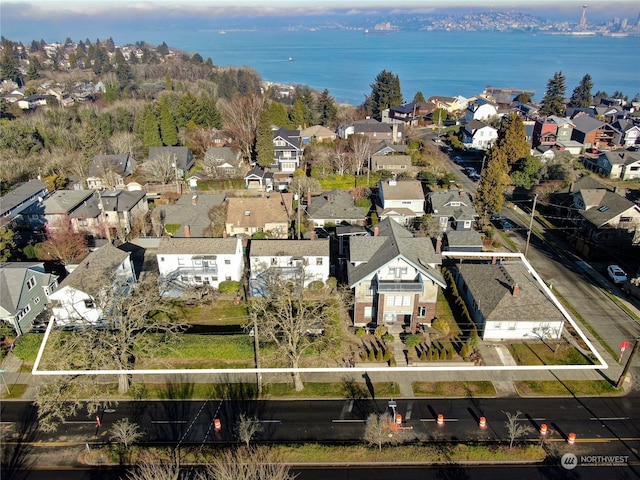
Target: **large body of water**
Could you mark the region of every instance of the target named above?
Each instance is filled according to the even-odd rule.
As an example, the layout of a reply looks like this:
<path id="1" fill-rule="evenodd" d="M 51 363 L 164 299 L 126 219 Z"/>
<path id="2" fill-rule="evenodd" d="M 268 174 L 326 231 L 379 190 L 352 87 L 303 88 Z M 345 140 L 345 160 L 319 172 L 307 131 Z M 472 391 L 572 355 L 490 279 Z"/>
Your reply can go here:
<path id="1" fill-rule="evenodd" d="M 640 37 L 567 36 L 526 33 L 415 31 L 400 31 L 385 35 L 365 35 L 362 30 L 301 30 L 289 31 L 281 29 L 242 31 L 229 28 L 221 35 L 218 21 L 214 27 L 202 20 L 189 22 L 184 20 L 155 24 L 139 19 L 131 19 L 116 23 L 80 23 L 76 22 L 3 25 L 3 36 L 25 42 L 42 38 L 49 42 L 62 41 L 67 37 L 77 40 L 112 37 L 117 45 L 143 40 L 155 45 L 165 42 L 172 47 L 211 58 L 216 65 L 244 65 L 254 67 L 265 80 L 287 84 L 303 84 L 319 90 L 327 88 L 337 101 L 358 104 L 362 102 L 377 74 L 385 69 L 398 75 L 405 100 L 411 101 L 416 91 L 422 91 L 425 97 L 436 95 L 469 97 L 481 93 L 487 85 L 535 90 L 534 101 L 542 98 L 548 80 L 559 70 L 566 76 L 567 97 L 586 73 L 590 74 L 594 84 L 593 94 L 599 90 L 610 94 L 619 89 L 631 98 L 640 92 Z"/>

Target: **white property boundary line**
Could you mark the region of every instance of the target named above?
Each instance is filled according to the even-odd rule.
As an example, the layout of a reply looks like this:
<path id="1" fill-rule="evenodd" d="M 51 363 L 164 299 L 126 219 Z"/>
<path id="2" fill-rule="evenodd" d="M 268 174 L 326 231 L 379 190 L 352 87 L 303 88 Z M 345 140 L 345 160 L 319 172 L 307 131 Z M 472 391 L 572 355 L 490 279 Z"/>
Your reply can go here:
<path id="1" fill-rule="evenodd" d="M 608 365 L 602 357 L 527 260 L 522 253 L 500 252 L 496 253 L 480 252 L 442 252 L 443 257 L 466 259 L 475 258 L 513 258 L 520 259 L 550 299 L 587 345 L 599 362 L 595 365 L 557 365 L 553 366 L 541 365 L 519 366 L 448 366 L 444 365 L 421 367 L 355 367 L 351 368 L 341 367 L 313 368 L 258 368 L 236 369 L 170 369 L 148 370 L 59 370 L 53 371 L 47 370 L 39 371 L 38 367 L 43 355 L 45 347 L 54 323 L 53 316 L 50 320 L 32 370 L 32 375 L 52 376 L 75 375 L 177 375 L 200 374 L 249 374 L 272 373 L 335 373 L 358 372 L 429 372 L 446 371 L 454 373 L 464 371 L 533 371 L 596 370 L 607 369 Z"/>

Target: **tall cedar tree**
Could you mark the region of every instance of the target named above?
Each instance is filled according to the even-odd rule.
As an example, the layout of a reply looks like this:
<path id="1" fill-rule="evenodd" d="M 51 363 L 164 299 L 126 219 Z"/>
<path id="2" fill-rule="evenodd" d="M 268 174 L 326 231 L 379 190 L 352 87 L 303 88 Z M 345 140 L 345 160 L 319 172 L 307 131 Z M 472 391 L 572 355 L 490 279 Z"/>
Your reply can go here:
<path id="1" fill-rule="evenodd" d="M 280 102 L 276 101 L 270 101 L 268 107 L 268 113 L 271 123 L 275 125 L 289 129 L 293 129 L 294 125 L 290 121 L 286 105 Z"/>
<path id="2" fill-rule="evenodd" d="M 562 72 L 555 72 L 554 76 L 547 82 L 547 89 L 541 103 L 541 113 L 547 116 L 552 115 L 563 116 L 565 112 L 566 79 Z"/>
<path id="3" fill-rule="evenodd" d="M 259 165 L 263 167 L 268 167 L 273 163 L 274 157 L 273 132 L 271 127 L 272 123 L 268 108 L 263 108 L 263 109 L 260 115 L 256 138 L 256 160 Z"/>
<path id="4" fill-rule="evenodd" d="M 4 39 L 2 43 L 3 48 L 2 53 L 0 56 L 0 77 L 16 82 L 19 86 L 23 86 L 22 78 L 20 73 L 19 66 L 18 52 L 14 43 Z"/>
<path id="5" fill-rule="evenodd" d="M 371 94 L 365 99 L 365 109 L 376 119 L 380 121 L 382 117 L 382 111 L 390 107 L 402 104 L 403 98 L 401 91 L 399 77 L 388 70 L 384 70 L 377 75 L 374 83 L 370 85 L 372 89 Z"/>
<path id="6" fill-rule="evenodd" d="M 163 98 L 160 102 L 160 129 L 162 141 L 164 145 L 169 146 L 177 145 L 178 141 L 178 133 L 175 121 L 170 109 L 167 101 Z"/>
<path id="7" fill-rule="evenodd" d="M 504 191 L 511 181 L 508 174 L 509 168 L 507 158 L 503 150 L 502 150 L 493 145 L 487 153 L 487 162 L 482 174 L 477 190 L 475 203 L 477 210 L 485 217 L 490 214 L 500 212 L 504 203 Z"/>
<path id="8" fill-rule="evenodd" d="M 306 106 L 301 98 L 297 98 L 294 103 L 292 107 L 290 116 L 291 118 L 291 122 L 294 126 L 294 128 L 306 128 L 306 119 L 309 117 Z"/>
<path id="9" fill-rule="evenodd" d="M 526 130 L 521 116 L 516 113 L 511 113 L 502 120 L 498 132 L 498 137 L 496 141 L 496 148 L 500 149 L 505 155 L 509 164 L 512 165 L 526 158 L 530 155 L 530 146 L 526 139 Z"/>
<path id="10" fill-rule="evenodd" d="M 317 103 L 318 121 L 321 125 L 325 126 L 329 126 L 333 124 L 336 118 L 337 112 L 337 108 L 335 104 L 334 100 L 330 95 L 328 89 L 324 89 L 321 93 Z"/>
<path id="11" fill-rule="evenodd" d="M 590 75 L 587 73 L 573 91 L 572 95 L 568 104 L 569 107 L 583 108 L 590 107 L 593 101 L 593 97 L 591 91 L 593 87 L 593 83 Z"/>
<path id="12" fill-rule="evenodd" d="M 426 102 L 424 95 L 422 91 L 417 91 L 413 99 L 413 103 L 422 103 Z"/>
<path id="13" fill-rule="evenodd" d="M 158 122 L 156 115 L 152 106 L 150 105 L 146 106 L 145 105 L 144 118 L 143 142 L 146 149 L 153 147 L 158 147 L 163 145 L 161 140 Z"/>

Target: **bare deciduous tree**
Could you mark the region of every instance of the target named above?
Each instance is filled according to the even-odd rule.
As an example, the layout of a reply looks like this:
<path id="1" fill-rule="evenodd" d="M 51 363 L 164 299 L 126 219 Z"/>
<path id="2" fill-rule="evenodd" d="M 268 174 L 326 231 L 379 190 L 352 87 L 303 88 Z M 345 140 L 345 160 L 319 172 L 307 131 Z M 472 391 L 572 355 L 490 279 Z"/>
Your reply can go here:
<path id="1" fill-rule="evenodd" d="M 330 319 L 334 318 L 340 302 L 332 298 L 327 294 L 315 297 L 305 296 L 305 291 L 302 287 L 305 283 L 305 269 L 301 267 L 285 273 L 265 266 L 263 292 L 264 296 L 254 296 L 250 301 L 250 313 L 256 316 L 260 326 L 259 331 L 261 341 L 269 341 L 276 345 L 278 353 L 287 361 L 289 367 L 294 369 L 293 379 L 296 390 L 300 391 L 305 388 L 298 370 L 303 353 L 313 348 L 319 348 L 320 344 L 329 341 L 330 335 L 326 334 L 330 327 Z M 319 331 L 325 334 L 315 335 Z"/>
<path id="2" fill-rule="evenodd" d="M 123 446 L 125 450 L 132 444 L 138 441 L 144 435 L 140 429 L 139 425 L 136 423 L 130 422 L 128 418 L 122 418 L 114 423 L 111 427 L 111 440 L 115 441 Z"/>
<path id="3" fill-rule="evenodd" d="M 173 155 L 166 153 L 156 158 L 148 160 L 142 164 L 141 169 L 145 177 L 149 182 L 166 184 L 177 181 L 176 167 L 175 163 L 176 161 Z"/>
<path id="4" fill-rule="evenodd" d="M 180 464 L 177 459 L 167 460 L 159 459 L 148 455 L 139 461 L 134 469 L 127 474 L 127 480 L 185 480 L 189 477 L 187 471 L 180 472 Z M 207 477 L 200 477 L 201 480 L 206 480 Z"/>
<path id="5" fill-rule="evenodd" d="M 238 438 L 248 447 L 255 434 L 260 432 L 262 428 L 256 417 L 250 417 L 244 414 L 240 414 L 236 427 Z"/>
<path id="6" fill-rule="evenodd" d="M 394 427 L 394 422 L 392 417 L 386 413 L 371 413 L 367 418 L 364 436 L 364 441 L 369 445 L 374 446 L 381 450 L 383 445 L 388 444 L 396 444 L 401 443 L 406 440 L 407 436 L 404 431 Z"/>
<path id="7" fill-rule="evenodd" d="M 234 144 L 240 151 L 247 162 L 251 159 L 256 137 L 258 123 L 260 115 L 264 105 L 264 101 L 263 97 L 256 95 L 247 95 L 233 98 L 231 102 L 227 103 L 222 106 L 222 110 L 225 126 L 223 130 L 225 134 L 232 138 Z"/>
<path id="8" fill-rule="evenodd" d="M 140 139 L 130 132 L 116 132 L 109 138 L 108 143 L 109 148 L 112 154 L 130 154 L 135 158 L 139 158 L 139 153 L 143 151 L 144 146 Z"/>
<path id="9" fill-rule="evenodd" d="M 508 433 L 510 442 L 509 444 L 509 448 L 512 448 L 513 444 L 516 439 L 534 431 L 533 427 L 527 424 L 521 422 L 521 418 L 522 412 L 518 411 L 514 414 L 509 412 L 503 411 L 507 418 L 505 424 L 507 428 Z"/>
<path id="10" fill-rule="evenodd" d="M 47 239 L 41 244 L 40 254 L 43 260 L 57 260 L 66 265 L 79 256 L 86 254 L 87 250 L 87 241 L 84 235 L 74 232 L 69 215 L 50 221 L 46 227 L 46 231 Z"/>
<path id="11" fill-rule="evenodd" d="M 291 480 L 295 479 L 295 475 L 291 474 L 289 466 L 276 458 L 266 449 L 240 448 L 236 450 L 228 450 L 222 455 L 213 459 L 205 468 L 198 480 L 242 480 L 246 479 L 265 480 Z"/>
<path id="12" fill-rule="evenodd" d="M 371 156 L 371 143 L 368 137 L 361 135 L 351 135 L 349 138 L 349 145 L 351 150 L 352 166 L 352 171 L 357 175 L 361 174 L 363 168 L 367 163 Z"/>
<path id="13" fill-rule="evenodd" d="M 347 171 L 349 164 L 349 152 L 341 142 L 337 142 L 334 146 L 331 153 L 333 161 L 333 167 L 336 173 L 340 175 L 344 175 Z"/>

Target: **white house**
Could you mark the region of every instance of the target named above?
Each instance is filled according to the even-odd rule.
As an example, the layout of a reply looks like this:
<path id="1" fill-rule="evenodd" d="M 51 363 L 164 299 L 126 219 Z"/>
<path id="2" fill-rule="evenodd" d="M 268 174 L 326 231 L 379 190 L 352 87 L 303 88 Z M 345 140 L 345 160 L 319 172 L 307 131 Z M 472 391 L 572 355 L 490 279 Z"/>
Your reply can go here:
<path id="1" fill-rule="evenodd" d="M 315 281 L 326 283 L 330 275 L 330 246 L 329 239 L 319 239 L 315 240 L 252 240 L 250 246 L 249 260 L 250 264 L 250 273 L 249 284 L 252 295 L 259 295 L 263 292 L 265 285 L 265 275 L 278 275 L 302 279 L 305 288 Z"/>
<path id="2" fill-rule="evenodd" d="M 242 251 L 242 242 L 240 238 L 233 237 L 225 238 L 202 238 L 186 237 L 182 238 L 168 237 L 163 237 L 160 241 L 157 251 L 157 257 L 160 279 L 168 288 L 163 294 L 170 295 L 176 295 L 182 286 L 202 286 L 207 285 L 217 289 L 222 281 L 241 281 L 244 267 L 244 259 Z"/>
<path id="3" fill-rule="evenodd" d="M 103 311 L 100 304 L 101 297 L 105 290 L 116 286 L 134 285 L 136 280 L 130 254 L 111 245 L 106 245 L 91 253 L 61 282 L 58 290 L 50 295 L 53 316 L 58 325 L 65 325 L 85 322 L 92 325 L 99 325 L 103 318 Z"/>
<path id="4" fill-rule="evenodd" d="M 391 218 L 402 225 L 406 225 L 413 219 L 424 215 L 425 201 L 424 193 L 421 182 L 417 180 L 405 180 L 401 181 L 391 180 L 380 182 L 378 191 L 379 199 L 379 204 L 377 207 L 377 213 L 380 220 L 387 218 Z"/>
<path id="5" fill-rule="evenodd" d="M 482 100 L 477 100 L 468 104 L 467 109 L 465 113 L 465 120 L 468 122 L 474 120 L 487 120 L 497 115 L 498 111 L 496 106 L 481 99 Z"/>
<path id="6" fill-rule="evenodd" d="M 521 261 L 517 260 L 498 264 L 476 263 L 457 263 L 451 267 L 458 290 L 464 301 L 482 339 L 487 340 L 529 339 L 534 340 L 544 338 L 561 339 L 565 317 L 546 293 L 539 282 Z"/>
<path id="7" fill-rule="evenodd" d="M 625 180 L 635 180 L 640 179 L 640 153 L 625 151 L 605 151 L 599 155 L 597 162 L 597 166 L 600 172 L 609 178 Z"/>
<path id="8" fill-rule="evenodd" d="M 462 142 L 466 148 L 481 150 L 488 150 L 496 140 L 498 136 L 497 129 L 479 120 L 473 120 L 466 124 L 462 131 Z"/>

